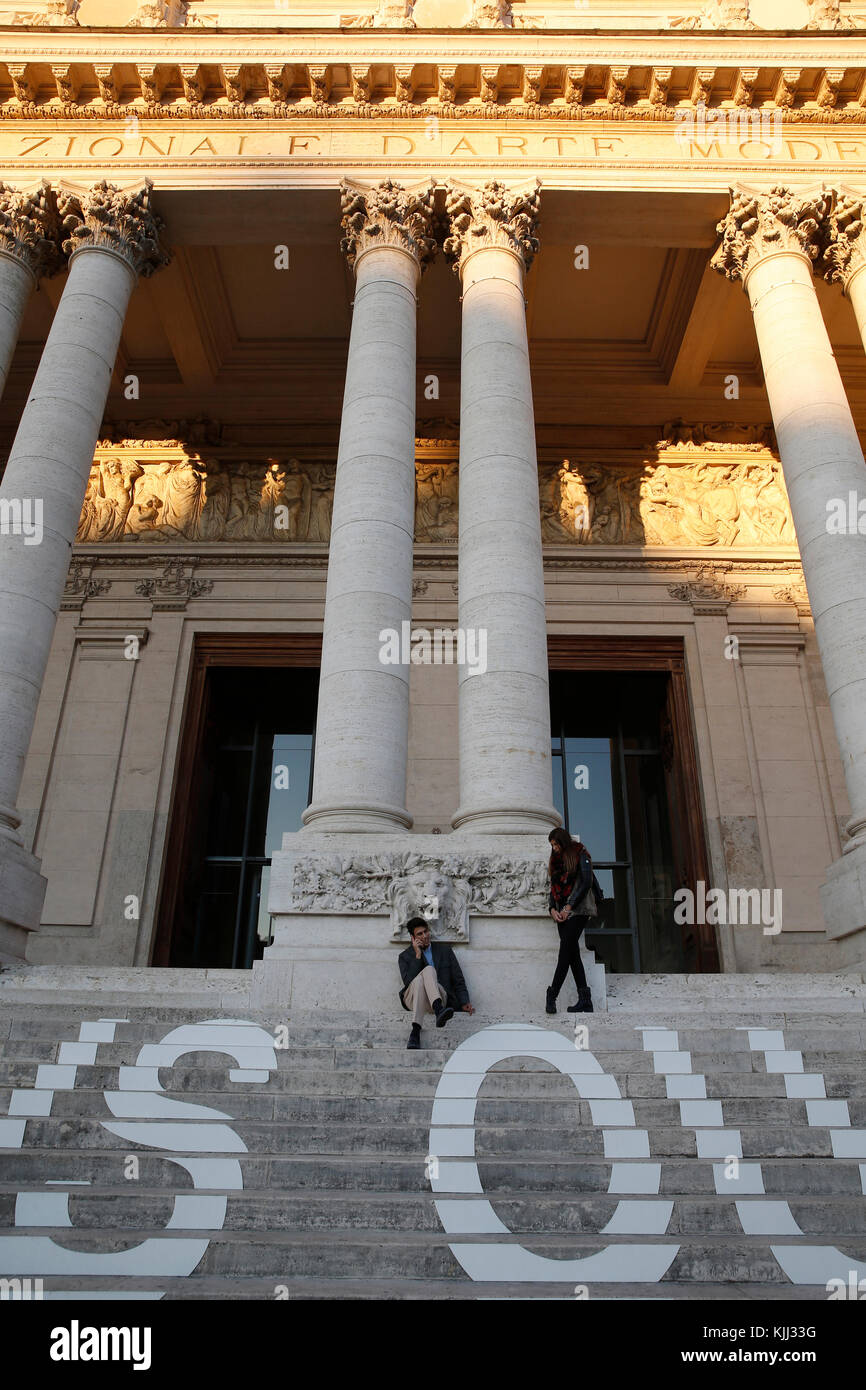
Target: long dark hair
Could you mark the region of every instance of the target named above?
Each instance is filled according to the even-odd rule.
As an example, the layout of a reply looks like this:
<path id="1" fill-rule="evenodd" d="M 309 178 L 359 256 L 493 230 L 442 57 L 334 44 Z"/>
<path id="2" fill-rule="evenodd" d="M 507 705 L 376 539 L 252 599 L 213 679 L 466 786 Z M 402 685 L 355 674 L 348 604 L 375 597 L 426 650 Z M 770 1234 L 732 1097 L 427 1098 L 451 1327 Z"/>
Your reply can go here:
<path id="1" fill-rule="evenodd" d="M 578 872 L 581 852 L 587 855 L 591 863 L 591 857 L 585 845 L 579 841 L 575 841 L 564 828 L 556 828 L 549 834 L 549 841 L 560 845 L 561 853 L 558 860 L 551 851 L 548 867 L 549 876 L 552 876 L 555 869 L 560 868 L 569 878 Z"/>

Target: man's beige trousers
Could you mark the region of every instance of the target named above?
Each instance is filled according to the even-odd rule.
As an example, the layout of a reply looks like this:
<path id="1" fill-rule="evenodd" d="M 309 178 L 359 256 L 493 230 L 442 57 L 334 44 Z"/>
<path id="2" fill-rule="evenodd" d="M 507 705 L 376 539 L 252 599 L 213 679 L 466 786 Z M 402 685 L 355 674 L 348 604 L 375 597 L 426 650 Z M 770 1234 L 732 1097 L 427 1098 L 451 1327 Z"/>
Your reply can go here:
<path id="1" fill-rule="evenodd" d="M 412 1023 L 420 1025 L 425 1015 L 433 1012 L 432 1003 L 437 997 L 444 1005 L 447 999 L 446 991 L 438 982 L 434 966 L 428 965 L 414 978 L 406 989 L 403 997 L 405 1003 L 412 1013 Z"/>

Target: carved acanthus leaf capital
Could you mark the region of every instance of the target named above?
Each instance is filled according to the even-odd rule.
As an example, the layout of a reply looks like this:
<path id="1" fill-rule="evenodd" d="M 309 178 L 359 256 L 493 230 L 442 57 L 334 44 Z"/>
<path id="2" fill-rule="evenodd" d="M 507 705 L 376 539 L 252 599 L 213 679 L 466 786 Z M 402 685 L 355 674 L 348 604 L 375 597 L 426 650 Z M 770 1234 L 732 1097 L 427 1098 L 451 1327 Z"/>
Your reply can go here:
<path id="1" fill-rule="evenodd" d="M 56 196 L 47 184 L 31 194 L 24 194 L 0 182 L 0 250 L 24 263 L 37 278 L 56 273 L 62 262 L 59 244 L 60 227 Z"/>
<path id="2" fill-rule="evenodd" d="M 466 28 L 509 28 L 514 27 L 511 0 L 472 0 L 472 14 Z"/>
<path id="3" fill-rule="evenodd" d="M 387 180 L 374 187 L 363 189 L 345 182 L 341 186 L 341 201 L 343 238 L 340 246 L 352 267 L 363 252 L 374 246 L 395 246 L 412 254 L 423 269 L 432 259 L 436 248 L 433 226 L 434 191 L 432 186 L 410 192 L 391 180 Z"/>
<path id="4" fill-rule="evenodd" d="M 77 16 L 82 0 L 45 0 L 42 11 L 28 21 L 35 27 L 79 27 L 79 22 Z"/>
<path id="5" fill-rule="evenodd" d="M 808 20 L 805 26 L 807 30 L 834 31 L 854 29 L 854 25 L 851 19 L 841 14 L 840 5 L 840 0 L 806 0 L 809 12 Z"/>
<path id="6" fill-rule="evenodd" d="M 169 257 L 159 242 L 165 225 L 152 209 L 152 182 L 148 179 L 143 188 L 131 191 L 123 191 L 105 181 L 98 183 L 83 196 L 72 194 L 63 195 L 58 201 L 63 227 L 68 236 L 62 247 L 70 256 L 85 248 L 97 248 L 112 252 L 124 258 L 137 274 L 148 277 L 168 262 Z"/>
<path id="7" fill-rule="evenodd" d="M 847 190 L 840 190 L 828 215 L 826 227 L 827 239 L 822 259 L 826 267 L 823 273 L 828 283 L 841 282 L 846 291 L 854 274 L 866 264 L 866 235 L 864 231 L 864 196 Z"/>
<path id="8" fill-rule="evenodd" d="M 452 186 L 449 190 L 445 209 L 450 231 L 444 242 L 444 250 L 457 271 L 470 253 L 485 247 L 502 247 L 520 256 L 527 271 L 540 246 L 536 235 L 540 202 L 540 182 L 528 190 L 515 191 L 496 181 L 490 181 L 480 192 Z"/>
<path id="9" fill-rule="evenodd" d="M 776 251 L 800 252 L 813 261 L 820 255 L 821 231 L 832 203 L 832 196 L 823 190 L 800 191 L 777 185 L 766 193 L 743 189 L 731 189 L 731 205 L 727 215 L 716 227 L 723 240 L 711 261 L 712 266 L 731 280 L 742 279 L 755 263 Z"/>

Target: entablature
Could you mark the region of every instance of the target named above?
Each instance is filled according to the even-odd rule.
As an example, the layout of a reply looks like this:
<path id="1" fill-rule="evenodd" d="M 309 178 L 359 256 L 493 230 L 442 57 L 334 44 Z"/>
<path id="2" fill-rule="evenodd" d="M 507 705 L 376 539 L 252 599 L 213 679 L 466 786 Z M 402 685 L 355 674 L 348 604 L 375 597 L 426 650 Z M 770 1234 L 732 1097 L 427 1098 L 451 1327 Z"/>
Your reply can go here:
<path id="1" fill-rule="evenodd" d="M 30 43 L 20 53 L 8 35 L 0 48 L 0 114 L 4 118 L 127 118 L 134 113 L 162 118 L 385 117 L 527 117 L 531 119 L 674 121 L 677 113 L 698 108 L 779 112 L 784 122 L 863 121 L 866 117 L 866 46 L 829 38 L 807 52 L 802 41 L 744 42 L 740 51 L 730 44 L 698 54 L 680 40 L 625 46 L 614 55 L 608 42 L 531 43 L 532 54 L 509 38 L 479 45 L 463 34 L 447 54 L 449 35 L 439 36 L 432 51 L 429 36 L 378 35 L 375 52 L 369 42 L 342 35 L 339 50 L 321 35 L 266 47 L 247 35 L 242 47 L 233 35 L 214 36 L 232 43 L 187 44 L 189 34 L 177 33 L 167 53 L 162 42 L 140 51 L 128 41 L 121 47 L 107 40 L 96 49 L 92 41 L 40 49 Z"/>

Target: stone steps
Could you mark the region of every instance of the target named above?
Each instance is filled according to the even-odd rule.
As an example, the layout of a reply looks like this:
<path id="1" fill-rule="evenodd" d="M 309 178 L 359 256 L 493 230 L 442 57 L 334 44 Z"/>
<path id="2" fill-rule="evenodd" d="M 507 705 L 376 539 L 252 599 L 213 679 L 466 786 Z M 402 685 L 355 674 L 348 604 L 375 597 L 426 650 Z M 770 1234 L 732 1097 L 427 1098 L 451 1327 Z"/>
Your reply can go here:
<path id="1" fill-rule="evenodd" d="M 461 1242 L 439 1231 L 378 1230 L 374 1232 L 233 1232 L 225 1230 L 209 1233 L 205 1250 L 189 1279 L 219 1276 L 229 1280 L 271 1279 L 275 1285 L 288 1278 L 338 1279 L 350 1273 L 353 1279 L 373 1278 L 394 1280 L 465 1279 L 451 1247 L 463 1243 L 482 1249 L 491 1270 L 499 1264 L 505 1271 L 513 1241 L 478 1233 Z M 660 1248 L 668 1282 L 737 1283 L 789 1285 L 766 1241 L 760 1244 L 741 1235 L 714 1234 L 691 1240 L 675 1235 L 641 1244 Z M 532 1233 L 522 1242 L 532 1253 L 555 1261 L 576 1262 L 598 1253 L 599 1237 Z M 110 1276 L 110 1255 L 121 1256 L 129 1247 L 130 1233 L 106 1229 L 75 1232 L 76 1255 L 100 1255 Z M 136 1237 L 158 1241 L 167 1269 L 153 1277 L 162 1280 L 171 1277 L 171 1262 L 181 1259 L 190 1238 L 155 1228 L 137 1230 Z M 602 1239 L 614 1252 L 621 1251 L 620 1264 L 623 1269 L 633 1257 L 634 1237 L 605 1235 Z M 866 1236 L 852 1236 L 844 1241 L 849 1260 L 866 1260 Z M 39 1253 L 21 1256 L 16 1273 L 22 1277 L 38 1274 Z M 71 1256 L 63 1287 L 72 1288 L 83 1275 L 73 1267 L 84 1262 Z M 774 1237 L 774 1248 L 783 1249 L 795 1243 Z M 18 1241 L 38 1234 L 24 1229 Z"/>
<path id="2" fill-rule="evenodd" d="M 270 1156 L 237 1154 L 246 1192 L 330 1191 L 334 1194 L 417 1193 L 420 1189 L 430 1201 L 429 1183 L 424 1179 L 424 1162 L 398 1153 Z M 611 1163 L 597 1156 L 573 1160 L 558 1158 L 504 1159 L 487 1156 L 478 1161 L 485 1192 L 498 1201 L 517 1192 L 568 1194 L 607 1193 Z M 91 1183 L 97 1193 L 124 1192 L 129 1199 L 131 1188 L 119 1175 L 118 1152 L 22 1149 L 3 1154 L 1 1192 L 16 1192 L 24 1182 L 30 1191 L 51 1181 L 61 1188 L 76 1182 Z M 857 1163 L 827 1162 L 825 1158 L 761 1158 L 765 1194 L 794 1199 L 839 1195 L 857 1197 L 862 1193 Z M 673 1157 L 662 1166 L 659 1195 L 667 1198 L 713 1193 L 713 1164 L 685 1157 Z M 139 1157 L 139 1175 L 134 1188 L 135 1195 L 165 1189 L 192 1190 L 176 1165 L 154 1153 L 128 1148 Z M 223 1191 L 201 1184 L 195 1191 Z"/>
<path id="3" fill-rule="evenodd" d="M 141 971 L 122 992 L 111 974 L 62 995 L 0 975 L 0 1167 L 0 1276 L 43 1275 L 49 1295 L 75 1292 L 175 1298 L 574 1298 L 574 1284 L 587 1283 L 593 1298 L 826 1298 L 825 1278 L 866 1264 L 866 992 L 861 977 L 833 977 L 787 993 L 778 979 L 748 1009 L 726 976 L 701 983 L 706 1008 L 682 1007 L 683 989 L 611 992 L 608 1014 L 510 1019 L 458 1016 L 443 1030 L 425 1028 L 420 1052 L 406 1052 L 406 1019 L 255 1016 L 243 1003 L 236 976 L 201 981 L 208 972 L 170 972 L 143 998 L 143 985 L 163 972 Z M 720 1168 L 730 1154 L 740 1154 L 746 1186 L 716 1189 Z M 523 1041 L 554 1049 L 558 1065 L 576 1067 L 581 1090 L 549 1061 L 519 1051 Z M 465 1186 L 474 1153 L 481 1187 Z M 575 1024 L 587 1027 L 586 1046 L 575 1047 Z M 130 1155 L 137 1159 L 136 1176 L 123 1176 Z M 250 1050 L 229 1057 L 233 1041 Z"/>
<path id="4" fill-rule="evenodd" d="M 431 1104 L 440 1074 L 414 1066 L 392 1069 L 386 1076 L 383 1070 L 282 1070 L 271 1075 L 268 1091 L 278 1095 L 327 1099 L 341 1097 L 364 1098 L 386 1090 L 389 1097 L 423 1097 Z M 227 1081 L 225 1071 L 198 1065 L 165 1070 L 166 1094 L 178 1099 L 216 1105 L 248 1095 L 246 1084 Z M 505 1062 L 489 1072 L 482 1094 L 486 1099 L 507 1096 L 533 1101 L 574 1095 L 573 1087 L 558 1074 L 537 1070 L 511 1070 Z M 716 1073 L 704 1070 L 708 1098 L 778 1098 L 786 1096 L 784 1078 L 778 1074 L 727 1071 Z M 616 1077 L 622 1093 L 630 1098 L 655 1099 L 667 1096 L 664 1075 L 623 1069 L 618 1058 L 609 1068 Z M 833 1087 L 851 1098 L 866 1097 L 866 1069 L 855 1070 L 824 1066 L 828 1095 L 834 1095 Z M 101 1092 L 118 1088 L 118 1066 L 77 1066 L 76 1091 Z M 39 1062 L 32 1058 L 12 1062 L 0 1060 L 0 1085 L 5 1093 L 19 1086 L 34 1086 Z"/>
<path id="5" fill-rule="evenodd" d="M 302 1231 L 404 1232 L 442 1235 L 441 1223 L 428 1194 L 418 1190 L 395 1193 L 291 1190 L 230 1194 L 222 1234 L 293 1236 Z M 601 1192 L 589 1196 L 553 1191 L 533 1192 L 521 1184 L 519 1197 L 495 1194 L 495 1210 L 513 1234 L 528 1238 L 576 1235 L 593 1237 L 613 1219 L 620 1198 Z M 172 1216 L 173 1192 L 138 1184 L 131 1202 L 129 1189 L 101 1187 L 96 1198 L 87 1193 L 72 1209 L 76 1231 L 102 1240 L 106 1235 L 161 1233 Z M 729 1236 L 742 1243 L 743 1236 L 734 1197 L 687 1196 L 670 1191 L 654 1201 L 677 1199 L 665 1235 L 698 1238 Z M 866 1240 L 866 1205 L 861 1196 L 791 1196 L 791 1210 L 804 1235 L 820 1237 L 835 1220 L 846 1230 L 849 1239 Z M 17 1188 L 7 1184 L 0 1185 L 0 1225 L 12 1225 Z M 43 1227 L 20 1225 L 21 1233 L 39 1234 Z M 624 1241 L 627 1237 L 611 1235 L 610 1239 Z"/>

